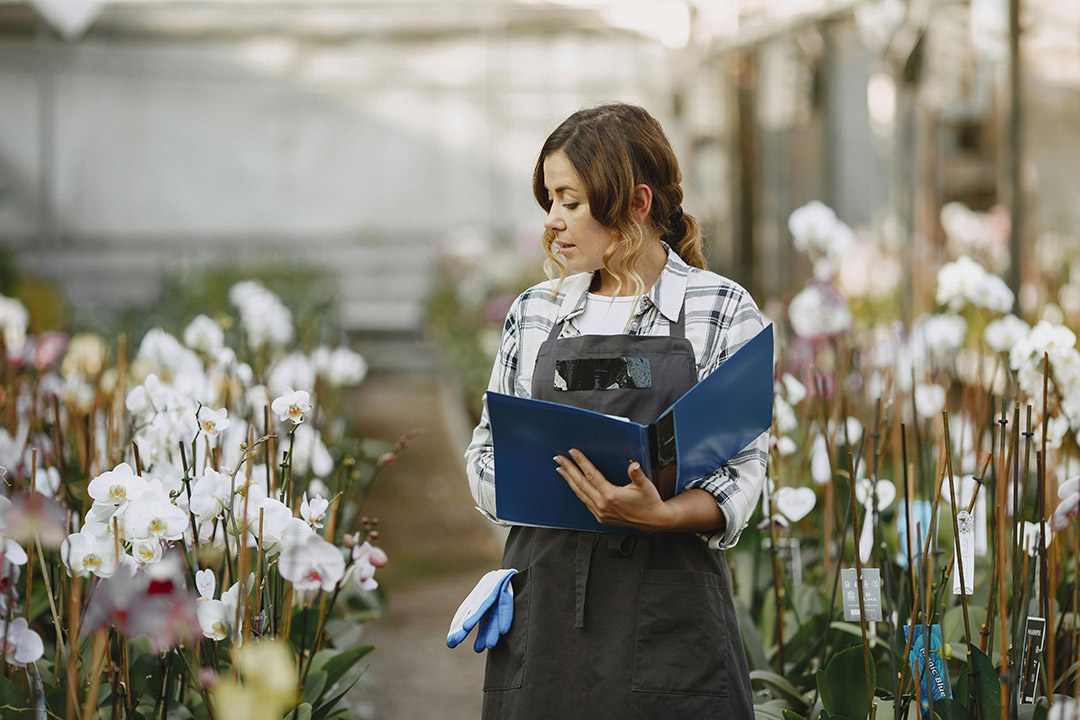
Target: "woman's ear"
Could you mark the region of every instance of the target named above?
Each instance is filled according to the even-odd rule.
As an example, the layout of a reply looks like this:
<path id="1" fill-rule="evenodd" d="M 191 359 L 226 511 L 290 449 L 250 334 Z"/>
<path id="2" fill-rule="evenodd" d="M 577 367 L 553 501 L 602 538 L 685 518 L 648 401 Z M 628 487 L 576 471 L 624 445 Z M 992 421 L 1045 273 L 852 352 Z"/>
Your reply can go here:
<path id="1" fill-rule="evenodd" d="M 631 218 L 637 223 L 644 223 L 650 212 L 653 196 L 651 187 L 645 184 L 637 184 L 634 189 L 631 200 L 630 209 Z"/>

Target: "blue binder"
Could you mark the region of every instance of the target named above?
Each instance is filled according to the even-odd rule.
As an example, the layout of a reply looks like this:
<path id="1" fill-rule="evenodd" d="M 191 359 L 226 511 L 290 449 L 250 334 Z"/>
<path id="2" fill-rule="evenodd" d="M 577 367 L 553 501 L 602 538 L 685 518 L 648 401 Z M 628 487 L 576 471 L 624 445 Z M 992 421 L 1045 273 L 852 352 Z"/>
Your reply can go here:
<path id="1" fill-rule="evenodd" d="M 653 424 L 646 425 L 562 404 L 490 392 L 486 396 L 494 449 L 497 518 L 513 524 L 618 533 L 635 533 L 630 529 L 600 524 L 555 469 L 554 455 L 566 455 L 571 447 L 581 450 L 608 480 L 621 486 L 629 482 L 627 470 L 630 461 L 640 462 L 665 499 L 684 490 L 689 482 L 713 473 L 771 426 L 773 398 L 773 327 L 768 325 L 680 398 Z"/>

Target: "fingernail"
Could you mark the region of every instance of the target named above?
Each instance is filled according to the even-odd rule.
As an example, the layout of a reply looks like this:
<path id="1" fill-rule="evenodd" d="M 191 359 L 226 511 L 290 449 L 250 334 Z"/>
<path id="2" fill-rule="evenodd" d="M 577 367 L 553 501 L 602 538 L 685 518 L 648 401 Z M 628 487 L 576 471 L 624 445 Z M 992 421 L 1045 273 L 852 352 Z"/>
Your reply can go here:
<path id="1" fill-rule="evenodd" d="M 632 461 L 630 465 L 630 469 L 632 470 L 636 470 L 640 468 L 640 464 L 636 461 Z"/>
<path id="2" fill-rule="evenodd" d="M 554 462 L 558 465 L 561 465 L 561 462 L 559 456 L 554 456 L 556 457 L 553 457 Z"/>

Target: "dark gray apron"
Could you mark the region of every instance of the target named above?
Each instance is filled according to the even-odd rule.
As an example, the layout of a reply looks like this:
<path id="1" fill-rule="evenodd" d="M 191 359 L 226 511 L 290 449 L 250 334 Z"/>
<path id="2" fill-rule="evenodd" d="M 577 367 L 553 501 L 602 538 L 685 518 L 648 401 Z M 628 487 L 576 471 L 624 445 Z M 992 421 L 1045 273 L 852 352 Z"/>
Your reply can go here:
<path id="1" fill-rule="evenodd" d="M 487 720 L 578 718 L 623 720 L 629 718 L 754 718 L 749 676 L 732 600 L 726 559 L 691 533 L 662 533 L 634 536 L 515 526 L 510 531 L 501 566 L 520 570 L 513 578 L 514 615 L 511 629 L 487 655 L 483 717 Z M 556 323 L 538 353 L 532 385 L 533 397 L 650 423 L 697 382 L 695 359 L 681 312 L 669 336 L 589 335 L 560 339 L 561 323 Z M 610 382 L 603 370 L 606 359 L 647 358 L 633 361 L 638 368 L 648 365 L 652 381 Z M 567 373 L 577 367 L 596 373 L 595 389 L 583 389 L 580 380 L 567 383 Z"/>

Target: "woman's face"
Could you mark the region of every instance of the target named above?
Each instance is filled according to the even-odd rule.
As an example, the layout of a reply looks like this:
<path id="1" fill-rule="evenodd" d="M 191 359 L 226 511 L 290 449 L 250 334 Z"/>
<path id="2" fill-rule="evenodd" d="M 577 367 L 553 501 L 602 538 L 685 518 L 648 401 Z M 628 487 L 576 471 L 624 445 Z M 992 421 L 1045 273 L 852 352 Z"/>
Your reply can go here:
<path id="1" fill-rule="evenodd" d="M 552 233 L 555 246 L 553 250 L 563 258 L 570 272 L 594 271 L 602 267 L 602 257 L 614 239 L 610 231 L 592 216 L 583 184 L 566 155 L 561 150 L 548 155 L 543 162 L 544 181 L 552 205 L 543 224 Z"/>

